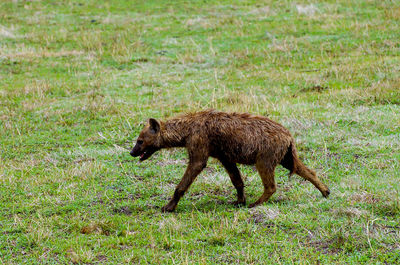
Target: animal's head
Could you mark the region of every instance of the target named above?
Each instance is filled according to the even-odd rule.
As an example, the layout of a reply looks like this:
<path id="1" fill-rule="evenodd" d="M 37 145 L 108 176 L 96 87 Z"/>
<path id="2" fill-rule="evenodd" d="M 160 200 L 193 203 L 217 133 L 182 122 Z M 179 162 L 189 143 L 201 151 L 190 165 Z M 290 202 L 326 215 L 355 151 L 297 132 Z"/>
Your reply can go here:
<path id="1" fill-rule="evenodd" d="M 136 144 L 131 151 L 130 154 L 134 157 L 140 156 L 140 161 L 143 161 L 149 158 L 152 154 L 160 149 L 160 135 L 161 125 L 156 119 L 150 118 L 148 123 L 143 129 L 139 135 L 137 139 Z"/>

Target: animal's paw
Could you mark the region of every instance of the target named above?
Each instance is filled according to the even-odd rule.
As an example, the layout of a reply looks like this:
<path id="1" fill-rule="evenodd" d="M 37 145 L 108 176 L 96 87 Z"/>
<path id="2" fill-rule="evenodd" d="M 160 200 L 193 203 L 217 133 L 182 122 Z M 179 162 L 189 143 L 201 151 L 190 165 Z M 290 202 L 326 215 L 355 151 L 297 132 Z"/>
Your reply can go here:
<path id="1" fill-rule="evenodd" d="M 322 192 L 322 195 L 326 198 L 330 195 L 330 191 L 328 187 L 326 190 Z"/>
<path id="2" fill-rule="evenodd" d="M 169 204 L 165 205 L 165 206 L 161 208 L 161 211 L 165 213 L 166 212 L 173 212 L 175 209 L 175 205 L 172 205 Z"/>

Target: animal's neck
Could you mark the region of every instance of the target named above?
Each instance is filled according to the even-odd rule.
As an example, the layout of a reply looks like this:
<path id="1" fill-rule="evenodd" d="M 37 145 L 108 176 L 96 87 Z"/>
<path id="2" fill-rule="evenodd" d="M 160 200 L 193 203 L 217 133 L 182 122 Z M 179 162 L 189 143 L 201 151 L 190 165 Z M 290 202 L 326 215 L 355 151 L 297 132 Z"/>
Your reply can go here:
<path id="1" fill-rule="evenodd" d="M 161 128 L 162 148 L 177 147 L 184 147 L 185 145 L 186 139 L 189 133 L 189 127 L 187 123 L 183 120 L 181 119 L 173 119 L 162 123 Z"/>

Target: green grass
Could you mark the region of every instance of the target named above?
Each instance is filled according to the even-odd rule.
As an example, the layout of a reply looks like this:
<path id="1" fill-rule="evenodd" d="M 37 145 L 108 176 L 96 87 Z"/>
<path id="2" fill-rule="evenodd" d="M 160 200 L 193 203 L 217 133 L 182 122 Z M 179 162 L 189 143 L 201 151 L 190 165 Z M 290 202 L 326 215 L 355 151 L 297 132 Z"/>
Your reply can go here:
<path id="1" fill-rule="evenodd" d="M 11 264 L 97 263 L 184 264 L 226 263 L 233 264 L 395 264 L 400 262 L 400 10 L 399 1 L 315 1 L 315 13 L 299 14 L 296 5 L 309 6 L 310 1 L 102 1 L 0 1 L 0 262 Z M 128 152 L 147 118 L 164 119 L 183 112 L 206 108 L 254 113 L 268 116 L 288 127 L 295 137 L 301 157 L 331 189 L 331 196 L 325 200 L 312 185 L 296 176 L 288 179 L 286 170 L 279 168 L 276 173 L 278 190 L 268 203 L 254 209 L 236 208 L 229 203 L 237 196 L 227 175 L 217 161 L 210 159 L 206 170 L 198 177 L 173 214 L 161 214 L 160 209 L 168 200 L 184 172 L 187 158 L 184 150 L 161 151 L 144 163 L 138 163 Z M 253 167 L 240 166 L 244 175 L 248 202 L 256 200 L 262 193 L 261 181 Z"/>

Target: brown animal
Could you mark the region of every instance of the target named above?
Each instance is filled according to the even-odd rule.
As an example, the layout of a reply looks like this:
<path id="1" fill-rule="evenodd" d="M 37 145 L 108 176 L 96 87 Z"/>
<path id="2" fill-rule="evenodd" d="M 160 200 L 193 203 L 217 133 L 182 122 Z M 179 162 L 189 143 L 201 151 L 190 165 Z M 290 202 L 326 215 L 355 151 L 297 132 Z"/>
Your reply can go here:
<path id="1" fill-rule="evenodd" d="M 290 170 L 290 174 L 295 173 L 312 183 L 326 198 L 330 193 L 329 188 L 319 180 L 314 171 L 308 168 L 299 160 L 295 146 L 295 142 L 288 130 L 281 125 L 265 117 L 252 115 L 244 113 L 226 113 L 213 110 L 208 110 L 200 112 L 188 114 L 162 122 L 151 118 L 140 134 L 134 147 L 130 153 L 133 157 L 140 156 L 140 161 L 146 160 L 155 152 L 163 148 L 184 147 L 188 150 L 189 163 L 182 179 L 176 188 L 172 199 L 162 208 L 163 212 L 170 212 L 174 211 L 179 201 L 200 172 L 206 167 L 207 161 L 210 156 L 218 159 L 225 168 L 237 192 L 237 199 L 236 204 L 245 204 L 244 184 L 236 164 L 255 164 L 264 185 L 264 192 L 260 198 L 248 207 L 253 207 L 267 201 L 276 190 L 276 184 L 274 178 L 275 167 L 279 164 Z"/>

